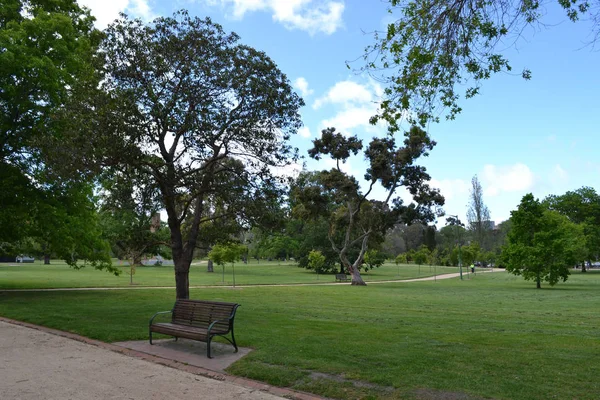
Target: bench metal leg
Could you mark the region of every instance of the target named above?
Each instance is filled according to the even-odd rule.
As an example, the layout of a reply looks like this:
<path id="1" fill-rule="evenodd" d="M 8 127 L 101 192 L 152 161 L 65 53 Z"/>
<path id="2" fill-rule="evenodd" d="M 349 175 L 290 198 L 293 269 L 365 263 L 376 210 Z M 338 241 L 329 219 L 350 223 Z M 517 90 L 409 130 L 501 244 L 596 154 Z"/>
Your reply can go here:
<path id="1" fill-rule="evenodd" d="M 209 359 L 212 358 L 211 355 L 210 347 L 212 338 L 212 336 L 209 336 L 207 340 L 207 356 Z"/>
<path id="2" fill-rule="evenodd" d="M 235 340 L 234 333 L 233 329 L 232 328 L 231 335 L 232 339 L 232 343 L 235 349 L 236 354 L 238 352 L 238 348 Z"/>
<path id="3" fill-rule="evenodd" d="M 149 330 L 149 341 L 150 345 L 153 345 L 152 338 L 152 332 L 153 331 Z"/>

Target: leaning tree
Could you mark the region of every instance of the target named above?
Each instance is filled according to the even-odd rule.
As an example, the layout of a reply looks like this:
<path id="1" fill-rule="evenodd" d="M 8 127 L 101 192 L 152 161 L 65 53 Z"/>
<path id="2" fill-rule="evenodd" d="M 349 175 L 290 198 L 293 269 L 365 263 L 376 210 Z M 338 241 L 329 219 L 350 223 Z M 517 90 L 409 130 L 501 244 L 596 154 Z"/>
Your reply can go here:
<path id="1" fill-rule="evenodd" d="M 167 214 L 175 273 L 177 298 L 189 298 L 189 271 L 194 251 L 206 227 L 219 220 L 248 218 L 280 196 L 280 179 L 275 176 L 273 166 L 287 165 L 298 153 L 285 142 L 301 125 L 298 109 L 303 105 L 302 99 L 294 93 L 288 79 L 265 53 L 239 43 L 239 36 L 227 32 L 210 20 L 191 17 L 183 10 L 171 17 L 160 17 L 147 26 L 139 20 L 130 20 L 124 15 L 107 29 L 101 49 L 104 56 L 105 74 L 100 93 L 89 87 L 93 93 L 72 106 L 74 122 L 67 130 L 74 135 L 71 141 L 81 147 L 79 154 L 92 163 L 136 170 L 134 175 L 153 181 L 158 188 L 163 207 Z"/>
<path id="2" fill-rule="evenodd" d="M 351 155 L 356 155 L 362 150 L 363 144 L 356 136 L 348 137 L 335 132 L 335 128 L 328 128 L 322 131 L 322 137 L 313 141 L 314 147 L 309 150 L 309 156 L 318 160 L 325 156 L 329 156 L 337 163 L 334 168 L 317 173 L 314 179 L 308 180 L 295 188 L 293 195 L 298 204 L 293 212 L 306 218 L 325 218 L 329 224 L 328 236 L 332 249 L 336 252 L 345 268 L 352 276 L 352 285 L 366 285 L 360 274 L 360 267 L 371 242 L 382 242 L 386 231 L 399 222 L 429 222 L 435 219 L 437 207 L 443 205 L 444 199 L 437 189 L 431 188 L 428 184 L 430 178 L 424 167 L 414 164 L 419 157 L 426 156 L 435 145 L 426 132 L 415 125 L 406 134 L 403 143 L 398 145 L 394 137 L 374 138 L 363 152 L 369 166 L 366 171 L 364 189 L 356 179 L 342 171 L 342 164 L 346 162 Z M 401 188 L 406 188 L 415 201 L 406 205 L 396 191 Z M 371 197 L 376 185 L 382 186 L 386 193 L 384 198 L 378 200 Z M 355 257 L 350 257 L 351 251 L 357 245 L 359 250 Z"/>

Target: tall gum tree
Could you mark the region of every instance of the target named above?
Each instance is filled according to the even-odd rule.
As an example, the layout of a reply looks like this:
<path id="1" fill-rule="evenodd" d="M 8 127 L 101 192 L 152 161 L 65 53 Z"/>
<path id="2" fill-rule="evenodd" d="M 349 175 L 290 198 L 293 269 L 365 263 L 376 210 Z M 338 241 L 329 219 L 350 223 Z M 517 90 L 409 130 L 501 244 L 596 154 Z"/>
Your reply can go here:
<path id="1" fill-rule="evenodd" d="M 321 138 L 313 141 L 314 147 L 309 150 L 309 155 L 317 160 L 326 155 L 336 161 L 336 167 L 319 172 L 314 179 L 296 187 L 293 195 L 298 204 L 294 212 L 306 218 L 316 218 L 323 217 L 329 222 L 328 238 L 333 249 L 338 255 L 345 268 L 352 277 L 352 285 L 366 285 L 360 274 L 360 267 L 364 261 L 365 254 L 369 248 L 369 241 L 377 240 L 382 243 L 386 231 L 399 222 L 411 223 L 416 221 L 427 222 L 434 220 L 436 216 L 436 208 L 444 204 L 444 199 L 438 191 L 427 184 L 430 178 L 424 167 L 414 164 L 419 157 L 428 155 L 435 145 L 424 130 L 414 125 L 404 136 L 404 142 L 399 146 L 393 137 L 374 138 L 363 152 L 369 166 L 365 174 L 366 182 L 364 192 L 355 178 L 342 171 L 342 166 L 352 154 L 357 155 L 363 148 L 362 142 L 355 136 L 347 137 L 330 128 L 323 130 Z M 397 189 L 405 187 L 414 199 L 413 203 L 405 204 L 397 194 Z M 386 192 L 385 198 L 380 200 L 370 199 L 375 185 L 380 185 Z M 357 256 L 350 259 L 350 252 L 357 245 L 359 249 Z"/>
<path id="2" fill-rule="evenodd" d="M 76 145 L 87 147 L 88 162 L 132 168 L 135 174 L 156 183 L 167 215 L 174 266 L 177 298 L 189 298 L 189 272 L 194 250 L 206 227 L 212 222 L 229 218 L 246 218 L 258 212 L 260 206 L 280 197 L 280 179 L 273 175 L 272 167 L 286 165 L 296 158 L 298 152 L 287 144 L 287 140 L 301 125 L 298 109 L 303 105 L 302 99 L 294 93 L 288 79 L 265 53 L 239 43 L 235 33 L 225 33 L 221 27 L 210 20 L 190 17 L 184 10 L 171 17 L 158 18 L 148 25 L 124 15 L 105 31 L 106 39 L 100 48 L 105 58 L 105 77 L 101 90 L 73 105 L 73 116 L 81 122 L 70 126 Z"/>
<path id="3" fill-rule="evenodd" d="M 471 183 L 472 185 L 467 206 L 467 219 L 469 223 L 469 228 L 474 234 L 475 239 L 479 243 L 480 247 L 486 249 L 488 248 L 488 244 L 486 240 L 489 232 L 491 230 L 490 221 L 490 213 L 488 208 L 483 201 L 483 189 L 476 174 L 472 179 Z"/>

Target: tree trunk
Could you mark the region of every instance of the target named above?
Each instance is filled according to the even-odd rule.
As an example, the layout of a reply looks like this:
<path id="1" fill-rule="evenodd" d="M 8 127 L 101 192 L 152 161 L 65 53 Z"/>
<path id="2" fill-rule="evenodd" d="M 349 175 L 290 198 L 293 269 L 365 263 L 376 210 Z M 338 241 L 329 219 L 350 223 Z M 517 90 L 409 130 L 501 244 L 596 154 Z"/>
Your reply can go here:
<path id="1" fill-rule="evenodd" d="M 356 265 L 348 266 L 348 270 L 352 277 L 351 281 L 351 285 L 356 285 L 365 286 L 367 285 L 365 281 L 363 280 L 358 267 Z"/>
<path id="2" fill-rule="evenodd" d="M 541 279 L 539 275 L 538 274 L 536 281 L 536 287 L 537 289 L 541 289 Z"/>
<path id="3" fill-rule="evenodd" d="M 582 263 L 582 270 L 581 272 L 583 273 L 587 272 L 585 261 L 583 262 Z M 590 264 L 591 266 L 591 263 Z"/>
<path id="4" fill-rule="evenodd" d="M 48 254 L 44 254 L 44 265 L 49 265 L 50 263 L 50 255 Z"/>
<path id="5" fill-rule="evenodd" d="M 341 261 L 340 263 L 340 272 L 338 273 L 343 274 L 345 274 L 344 267 L 343 263 Z"/>
<path id="6" fill-rule="evenodd" d="M 210 258 L 207 263 L 207 272 L 211 272 L 210 273 L 214 272 L 214 269 L 213 262 Z"/>
<path id="7" fill-rule="evenodd" d="M 176 295 L 176 299 L 189 299 L 189 263 L 186 269 L 183 265 L 177 265 L 176 263 L 175 268 Z"/>

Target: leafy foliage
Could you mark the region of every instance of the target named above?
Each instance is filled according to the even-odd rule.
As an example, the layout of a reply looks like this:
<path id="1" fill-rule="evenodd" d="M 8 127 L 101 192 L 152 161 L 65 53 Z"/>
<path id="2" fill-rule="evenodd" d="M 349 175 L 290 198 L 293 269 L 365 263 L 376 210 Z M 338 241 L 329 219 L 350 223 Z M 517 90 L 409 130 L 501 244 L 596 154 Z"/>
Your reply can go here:
<path id="1" fill-rule="evenodd" d="M 320 273 L 322 268 L 325 264 L 326 258 L 320 251 L 316 250 L 313 250 L 309 253 L 308 258 L 308 265 L 309 269 L 315 270 L 318 273 Z"/>
<path id="2" fill-rule="evenodd" d="M 314 146 L 309 152 L 310 156 L 317 159 L 327 154 L 337 162 L 335 168 L 310 175 L 301 176 L 292 192 L 293 201 L 296 205 L 293 210 L 295 215 L 304 219 L 324 219 L 328 225 L 328 239 L 347 271 L 352 274 L 352 283 L 356 285 L 364 285 L 359 270 L 369 246 L 383 242 L 383 235 L 398 222 L 410 223 L 419 221 L 426 222 L 433 220 L 436 215 L 435 207 L 442 205 L 444 200 L 437 190 L 430 187 L 427 182 L 430 178 L 424 167 L 413 164 L 420 156 L 427 156 L 435 144 L 423 130 L 415 126 L 405 133 L 403 145 L 397 145 L 394 137 L 374 138 L 363 152 L 369 165 L 365 173 L 366 191 L 362 191 L 358 181 L 341 170 L 340 163 L 345 163 L 351 154 L 357 154 L 362 148 L 362 142 L 356 137 L 347 137 L 335 132 L 334 127 L 323 130 L 321 138 L 313 140 Z M 400 197 L 393 197 L 399 187 L 405 187 L 416 202 L 406 205 Z M 368 199 L 376 183 L 380 185 L 386 190 L 387 197 L 383 200 Z M 350 260 L 350 251 L 355 245 L 359 248 L 358 254 Z"/>
<path id="3" fill-rule="evenodd" d="M 600 258 L 600 198 L 595 189 L 588 187 L 583 187 L 574 191 L 570 191 L 562 195 L 552 195 L 547 197 L 543 202 L 552 210 L 554 210 L 568 217 L 570 221 L 582 226 L 585 237 L 586 250 L 584 256 L 586 261 L 590 262 Z M 582 271 L 586 272 L 585 262 L 582 262 Z"/>
<path id="4" fill-rule="evenodd" d="M 4 248 L 17 246 L 23 240 L 35 242 L 44 254 L 61 257 L 74 266 L 82 266 L 79 262 L 86 259 L 97 268 L 112 269 L 105 244 L 100 238 L 90 187 L 85 177 L 73 173 L 77 168 L 52 155 L 60 152 L 61 146 L 48 146 L 59 136 L 63 120 L 59 114 L 72 99 L 78 87 L 84 82 L 97 82 L 97 74 L 94 65 L 95 51 L 100 41 L 101 33 L 93 29 L 93 17 L 73 0 L 42 1 L 38 0 L 8 0 L 2 2 L 0 14 L 0 179 L 1 183 L 0 246 Z"/>
<path id="5" fill-rule="evenodd" d="M 512 67 L 508 59 L 502 54 L 507 45 L 517 40 L 525 27 L 541 22 L 544 15 L 543 8 L 544 2 L 536 1 L 494 0 L 389 0 L 389 14 L 400 16 L 388 25 L 386 32 L 375 33 L 375 44 L 366 48 L 364 59 L 366 63 L 363 69 L 369 71 L 388 85 L 385 90 L 386 97 L 381 106 L 381 113 L 373 118 L 373 122 L 383 120 L 389 123 L 392 130 L 400 130 L 398 123 L 407 115 L 412 123 L 419 123 L 424 127 L 428 121 L 438 121 L 444 111 L 447 119 L 454 119 L 462 110 L 460 104 L 462 98 L 470 98 L 479 94 L 481 83 L 498 72 L 512 72 Z M 559 0 L 559 5 L 565 9 L 572 22 L 589 15 L 594 21 L 598 21 L 598 2 Z M 532 73 L 526 69 L 520 74 L 526 79 L 530 79 Z M 594 41 L 598 34 L 600 25 L 596 23 L 593 28 Z M 464 94 L 457 86 L 467 84 Z"/>
<path id="6" fill-rule="evenodd" d="M 513 226 L 508 236 L 508 243 L 503 250 L 502 257 L 508 271 L 516 275 L 522 275 L 524 279 L 536 281 L 537 288 L 541 288 L 541 282 L 545 281 L 552 285 L 567 280 L 570 273 L 569 269 L 581 257 L 585 250 L 585 242 L 582 228 L 555 211 L 549 210 L 531 194 L 524 196 L 517 210 L 511 212 L 511 219 Z"/>
<path id="7" fill-rule="evenodd" d="M 216 231 L 214 222 L 226 220 L 247 223 L 260 220 L 265 211 L 281 198 L 283 191 L 280 180 L 273 176 L 272 167 L 285 165 L 296 157 L 296 151 L 285 142 L 301 125 L 298 110 L 304 103 L 293 91 L 288 79 L 264 53 L 238 43 L 239 36 L 227 33 L 211 20 L 191 17 L 182 10 L 171 17 L 160 17 L 147 27 L 139 20 L 130 20 L 125 15 L 106 30 L 106 38 L 101 46 L 106 75 L 100 91 L 91 90 L 90 95 L 73 104 L 68 111 L 76 122 L 69 127 L 74 143 L 85 148 L 88 162 L 134 170 L 133 178 L 155 183 L 159 191 L 162 205 L 168 216 L 178 298 L 188 298 L 188 273 L 195 248 L 205 235 L 212 236 Z"/>

